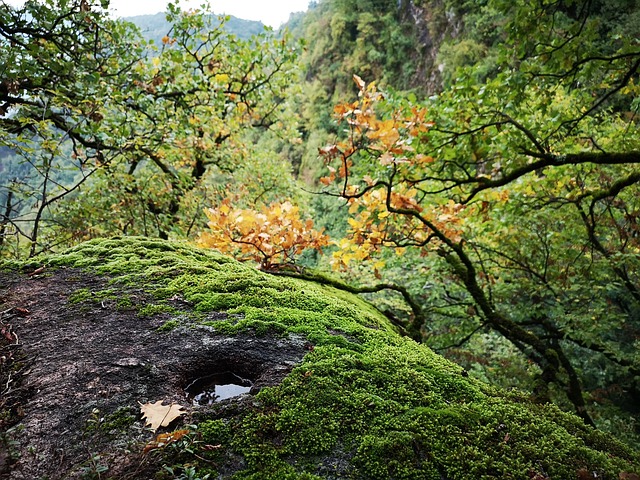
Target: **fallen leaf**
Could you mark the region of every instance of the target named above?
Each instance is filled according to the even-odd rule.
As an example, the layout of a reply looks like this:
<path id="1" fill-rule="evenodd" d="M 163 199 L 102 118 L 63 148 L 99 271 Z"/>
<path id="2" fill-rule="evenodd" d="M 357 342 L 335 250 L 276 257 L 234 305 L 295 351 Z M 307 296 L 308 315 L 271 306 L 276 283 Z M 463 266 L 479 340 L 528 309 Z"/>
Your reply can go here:
<path id="1" fill-rule="evenodd" d="M 535 476 L 531 477 L 531 480 L 550 480 L 548 476 L 541 474 L 536 473 Z"/>
<path id="2" fill-rule="evenodd" d="M 14 338 L 12 333 L 11 332 L 11 326 L 6 326 L 3 324 L 0 328 L 0 334 L 6 338 L 10 343 L 14 343 Z"/>
<path id="3" fill-rule="evenodd" d="M 222 446 L 221 444 L 213 445 L 207 445 L 209 444 L 202 446 L 203 450 L 210 451 L 212 451 L 217 450 L 222 448 Z"/>
<path id="4" fill-rule="evenodd" d="M 33 276 L 37 275 L 41 273 L 45 270 L 45 266 L 43 266 L 36 269 L 27 275 L 29 276 Z"/>
<path id="5" fill-rule="evenodd" d="M 530 470 L 529 473 L 529 478 L 532 480 L 550 480 L 550 478 L 546 475 L 541 473 L 535 472 L 537 471 Z"/>
<path id="6" fill-rule="evenodd" d="M 152 441 L 147 444 L 143 450 L 143 454 L 146 454 L 150 451 L 164 447 L 183 438 L 185 435 L 189 434 L 189 430 L 184 429 L 168 433 L 160 434 Z"/>
<path id="7" fill-rule="evenodd" d="M 582 468 L 577 471 L 577 476 L 578 480 L 586 480 L 599 479 L 603 478 L 597 473 L 599 472 L 587 470 L 586 468 Z"/>
<path id="8" fill-rule="evenodd" d="M 141 412 L 146 420 L 146 425 L 149 425 L 154 433 L 159 427 L 167 426 L 174 420 L 180 416 L 185 414 L 184 407 L 178 404 L 162 405 L 162 399 L 153 403 L 140 404 L 141 408 Z"/>

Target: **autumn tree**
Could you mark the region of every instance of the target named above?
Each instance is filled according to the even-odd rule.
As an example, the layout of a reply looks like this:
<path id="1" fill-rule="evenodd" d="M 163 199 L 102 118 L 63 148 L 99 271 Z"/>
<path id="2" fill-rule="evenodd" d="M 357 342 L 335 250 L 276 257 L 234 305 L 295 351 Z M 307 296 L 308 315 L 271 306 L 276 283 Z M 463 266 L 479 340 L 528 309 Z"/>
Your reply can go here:
<path id="1" fill-rule="evenodd" d="M 298 208 L 289 201 L 271 203 L 260 208 L 235 208 L 231 199 L 225 199 L 218 207 L 206 209 L 209 229 L 200 234 L 199 242 L 203 247 L 214 248 L 224 253 L 233 254 L 236 258 L 255 260 L 265 271 L 275 271 L 285 268 L 295 268 L 296 258 L 308 249 L 320 251 L 329 244 L 329 238 L 321 231 L 315 230 L 311 219 L 302 219 Z"/>
<path id="2" fill-rule="evenodd" d="M 625 22 L 606 22 L 606 6 L 597 2 L 490 2 L 503 13 L 505 38 L 495 76 L 478 83 L 473 67 L 461 68 L 452 87 L 423 105 L 392 97 L 356 77 L 360 97 L 355 102 L 338 105 L 334 112 L 346 130 L 342 140 L 320 151 L 330 169 L 324 180 L 328 192 L 348 200 L 351 228 L 335 257 L 336 264 L 348 267 L 354 259 L 361 261 L 381 255 L 385 248 L 418 250 L 425 260 L 412 269 L 425 272 L 429 293 L 423 295 L 426 317 L 439 315 L 465 324 L 458 338 L 465 342 L 476 332 L 489 329 L 509 340 L 537 368 L 536 399 L 547 401 L 557 387 L 585 422 L 593 423 L 583 388 L 590 380 L 588 363 L 604 362 L 617 379 L 629 383 L 631 399 L 640 370 L 637 348 L 639 333 L 640 246 L 637 233 L 640 148 L 637 132 L 639 48 L 637 37 L 624 34 Z M 431 325 L 420 323 L 426 338 Z"/>

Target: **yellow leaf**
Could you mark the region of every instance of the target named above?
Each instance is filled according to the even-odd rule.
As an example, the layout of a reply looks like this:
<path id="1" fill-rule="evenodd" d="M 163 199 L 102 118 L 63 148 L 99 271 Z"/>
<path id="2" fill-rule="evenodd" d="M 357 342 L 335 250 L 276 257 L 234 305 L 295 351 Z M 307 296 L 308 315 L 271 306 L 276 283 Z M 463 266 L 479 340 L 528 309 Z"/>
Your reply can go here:
<path id="1" fill-rule="evenodd" d="M 166 433 L 157 435 L 155 439 L 147 444 L 143 450 L 143 454 L 145 454 L 152 450 L 162 448 L 174 442 L 178 441 L 191 432 L 185 429 L 183 430 L 178 430 L 170 433 Z"/>
<path id="2" fill-rule="evenodd" d="M 321 177 L 319 180 L 323 185 L 328 186 L 334 181 L 335 177 L 336 176 L 332 174 L 332 176 L 330 177 Z"/>
<path id="3" fill-rule="evenodd" d="M 357 86 L 358 86 L 359 90 L 364 91 L 366 85 L 362 78 L 355 74 L 353 74 L 353 79 Z"/>
<path id="4" fill-rule="evenodd" d="M 355 230 L 359 229 L 362 225 L 360 222 L 353 218 L 348 218 L 348 222 L 351 227 Z"/>
<path id="5" fill-rule="evenodd" d="M 381 165 L 386 166 L 391 164 L 394 162 L 394 158 L 390 153 L 386 152 L 380 157 L 379 161 Z"/>
<path id="6" fill-rule="evenodd" d="M 373 179 L 372 177 L 368 175 L 364 175 L 363 177 L 363 181 L 369 186 L 371 186 L 375 184 L 377 180 L 378 179 Z"/>
<path id="7" fill-rule="evenodd" d="M 426 164 L 434 162 L 434 158 L 423 154 L 419 154 L 415 156 L 415 161 L 421 164 Z"/>

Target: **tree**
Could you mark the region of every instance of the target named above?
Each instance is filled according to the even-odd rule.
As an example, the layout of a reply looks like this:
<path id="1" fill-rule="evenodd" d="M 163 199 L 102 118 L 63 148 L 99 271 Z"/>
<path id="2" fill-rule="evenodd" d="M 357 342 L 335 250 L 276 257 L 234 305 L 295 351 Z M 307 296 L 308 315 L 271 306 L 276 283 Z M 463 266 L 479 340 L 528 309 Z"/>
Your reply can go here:
<path id="1" fill-rule="evenodd" d="M 335 114 L 346 126 L 345 138 L 320 152 L 333 169 L 323 182 L 340 187 L 335 193 L 350 202 L 351 229 L 335 259 L 338 264 L 348 265 L 351 258 L 368 259 L 386 247 L 418 249 L 431 269 L 429 279 L 444 309 L 457 318 L 464 307 L 470 326 L 464 337 L 487 327 L 505 337 L 539 368 L 536 396 L 542 401 L 550 399 L 550 386 L 559 386 L 580 416 L 592 424 L 582 387 L 587 378 L 584 358 L 601 357 L 630 383 L 640 375 L 640 363 L 637 357 L 640 246 L 637 235 L 640 147 L 637 135 L 639 47 L 635 36 L 621 34 L 630 25 L 607 21 L 607 6 L 594 2 L 510 2 L 491 2 L 509 21 L 495 76 L 479 83 L 472 67 L 460 69 L 455 84 L 425 106 L 386 96 L 356 77 L 360 97 L 356 102 L 336 106 Z"/>
<path id="2" fill-rule="evenodd" d="M 234 208 L 231 199 L 225 199 L 219 207 L 207 209 L 206 213 L 209 220 L 209 230 L 204 232 L 198 242 L 203 246 L 216 249 L 224 253 L 233 253 L 236 258 L 258 261 L 262 270 L 276 270 L 286 267 L 295 267 L 295 258 L 308 248 L 320 251 L 329 244 L 329 238 L 320 231 L 314 230 L 312 219 L 302 220 L 299 214 L 299 208 L 288 201 L 272 203 L 259 211 L 252 208 L 248 209 Z"/>
<path id="3" fill-rule="evenodd" d="M 286 39 L 267 34 L 243 42 L 224 32 L 224 23 L 200 11 L 184 12 L 171 3 L 167 15 L 173 26 L 159 47 L 145 41 L 133 25 L 107 18 L 106 4 L 97 6 L 84 1 L 58 1 L 53 5 L 28 2 L 19 10 L 2 4 L 0 36 L 5 47 L 1 60 L 5 73 L 0 92 L 3 115 L 0 119 L 0 129 L 6 133 L 1 144 L 20 152 L 41 179 L 35 183 L 43 194 L 29 203 L 48 210 L 52 199 L 74 200 L 56 211 L 49 210 L 49 221 L 59 222 L 78 239 L 108 233 L 138 233 L 157 236 L 184 235 L 200 216 L 211 172 L 231 172 L 249 152 L 243 142 L 243 133 L 252 128 L 274 129 L 286 97 L 284 93 L 291 80 L 295 51 Z M 21 231 L 31 240 L 33 253 L 46 246 L 35 228 Z M 60 181 L 61 169 L 74 170 L 63 175 L 68 183 Z"/>
<path id="4" fill-rule="evenodd" d="M 118 153 L 116 148 L 107 144 L 98 132 L 104 110 L 109 109 L 109 99 L 118 96 L 119 88 L 126 75 L 126 69 L 142 57 L 142 47 L 125 43 L 133 33 L 132 26 L 109 20 L 100 7 L 91 6 L 86 2 L 59 2 L 56 8 L 35 2 L 27 2 L 20 10 L 9 7 L 3 1 L 0 7 L 0 63 L 3 79 L 0 85 L 0 129 L 3 133 L 0 143 L 22 160 L 12 162 L 13 166 L 26 165 L 26 174 L 13 180 L 11 170 L 4 171 L 2 192 L 6 206 L 4 222 L 12 223 L 19 233 L 30 241 L 30 253 L 35 254 L 40 234 L 40 225 L 49 206 L 77 189 L 100 165 L 111 162 Z"/>

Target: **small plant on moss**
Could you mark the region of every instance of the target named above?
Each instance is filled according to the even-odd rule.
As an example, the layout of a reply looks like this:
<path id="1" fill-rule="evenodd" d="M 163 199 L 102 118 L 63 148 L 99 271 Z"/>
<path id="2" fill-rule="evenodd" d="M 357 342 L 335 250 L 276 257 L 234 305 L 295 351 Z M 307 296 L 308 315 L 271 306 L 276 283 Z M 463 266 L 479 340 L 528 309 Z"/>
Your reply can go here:
<path id="1" fill-rule="evenodd" d="M 4 451 L 6 456 L 6 460 L 9 464 L 13 461 L 18 460 L 20 455 L 19 452 L 20 443 L 18 439 L 20 438 L 20 432 L 25 428 L 21 425 L 17 425 L 17 426 L 7 429 L 5 433 L 0 434 L 0 450 Z"/>
<path id="2" fill-rule="evenodd" d="M 206 474 L 202 476 L 199 475 L 195 467 L 191 466 L 174 466 L 170 467 L 166 466 L 164 468 L 169 474 L 173 475 L 174 480 L 206 480 L 210 478 L 210 474 Z"/>
<path id="3" fill-rule="evenodd" d="M 102 463 L 102 457 L 97 454 L 91 454 L 91 455 L 86 465 L 81 468 L 81 478 L 89 480 L 98 479 L 102 478 L 102 474 L 106 473 L 109 469 L 108 466 Z"/>
<path id="4" fill-rule="evenodd" d="M 187 429 L 157 436 L 155 441 L 149 443 L 144 451 L 162 455 L 163 459 L 170 459 L 174 464 L 170 466 L 164 465 L 160 478 L 165 478 L 164 474 L 170 474 L 172 479 L 195 480 L 205 480 L 216 473 L 211 467 L 216 465 L 214 461 L 210 459 L 208 454 L 212 449 L 217 451 L 217 446 L 206 445 L 202 438 L 199 425 L 189 425 Z M 172 437 L 176 439 L 167 441 L 166 438 Z"/>

